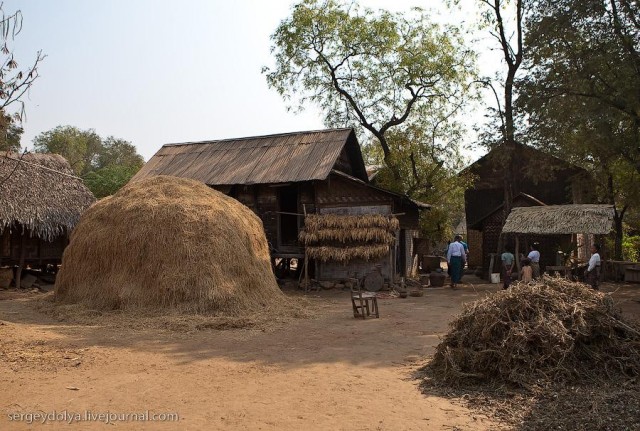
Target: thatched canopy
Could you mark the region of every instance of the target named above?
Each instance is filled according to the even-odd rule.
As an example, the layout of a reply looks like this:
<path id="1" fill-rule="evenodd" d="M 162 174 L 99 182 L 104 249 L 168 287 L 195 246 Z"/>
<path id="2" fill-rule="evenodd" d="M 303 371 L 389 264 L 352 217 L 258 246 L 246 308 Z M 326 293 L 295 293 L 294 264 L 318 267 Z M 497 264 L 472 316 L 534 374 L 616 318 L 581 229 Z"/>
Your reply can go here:
<path id="1" fill-rule="evenodd" d="M 393 233 L 400 227 L 397 218 L 377 214 L 361 215 L 311 214 L 306 216 L 304 230 L 300 232 L 299 238 L 301 242 L 305 244 L 308 256 L 323 261 L 337 261 L 346 262 L 353 259 L 362 259 L 369 260 L 386 255 L 390 250 L 390 246 L 394 241 Z"/>
<path id="2" fill-rule="evenodd" d="M 608 234 L 612 229 L 614 213 L 612 205 L 580 204 L 571 205 L 556 205 L 529 207 L 519 207 L 513 208 L 507 219 L 502 231 L 504 233 L 543 234 L 570 234 L 574 233 L 593 234 Z"/>
<path id="3" fill-rule="evenodd" d="M 21 157 L 17 154 L 0 154 L 0 231 L 8 227 L 20 225 L 29 230 L 31 235 L 50 241 L 62 234 L 71 231 L 79 220 L 81 213 L 95 201 L 95 197 L 78 177 L 74 176 L 69 164 L 62 156 L 53 154 L 25 154 Z"/>

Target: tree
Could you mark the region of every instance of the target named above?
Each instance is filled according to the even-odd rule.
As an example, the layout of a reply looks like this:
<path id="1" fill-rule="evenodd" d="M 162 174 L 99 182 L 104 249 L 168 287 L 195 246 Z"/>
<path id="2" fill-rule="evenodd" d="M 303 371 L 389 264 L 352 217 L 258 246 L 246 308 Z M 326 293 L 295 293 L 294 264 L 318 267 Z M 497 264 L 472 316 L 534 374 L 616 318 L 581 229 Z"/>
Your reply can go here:
<path id="1" fill-rule="evenodd" d="M 330 126 L 361 126 L 373 136 L 383 155 L 384 161 L 396 181 L 402 181 L 401 169 L 393 155 L 393 149 L 388 140 L 389 132 L 409 123 L 417 123 L 436 114 L 452 119 L 468 89 L 468 85 L 473 75 L 474 55 L 464 48 L 458 30 L 452 27 L 441 28 L 430 22 L 420 9 L 414 9 L 411 14 L 404 15 L 359 8 L 355 2 L 344 3 L 334 0 L 304 0 L 294 6 L 291 16 L 282 21 L 272 36 L 272 51 L 275 57 L 275 69 L 263 68 L 268 84 L 275 89 L 289 102 L 296 98 L 302 107 L 307 102 L 317 103 L 324 111 L 326 124 Z"/>
<path id="2" fill-rule="evenodd" d="M 76 175 L 82 177 L 90 190 L 99 198 L 113 194 L 129 181 L 129 179 L 144 165 L 144 159 L 138 154 L 134 145 L 127 141 L 111 136 L 103 140 L 93 129 L 83 130 L 70 126 L 59 126 L 49 131 L 43 132 L 34 138 L 34 147 L 36 152 L 60 154 L 68 160 Z"/>
<path id="3" fill-rule="evenodd" d="M 481 12 L 481 27 L 488 29 L 490 34 L 497 42 L 506 67 L 506 72 L 502 78 L 503 102 L 501 106 L 497 91 L 491 81 L 487 79 L 483 83 L 491 88 L 496 98 L 499 123 L 500 139 L 493 141 L 503 145 L 501 161 L 504 167 L 503 186 L 504 191 L 503 212 L 503 224 L 511 210 L 514 194 L 513 186 L 516 173 L 513 170 L 513 164 L 516 148 L 516 124 L 515 99 L 517 95 L 516 78 L 524 58 L 524 46 L 523 42 L 527 7 L 529 2 L 525 0 L 475 0 L 479 5 Z M 498 252 L 502 252 L 502 236 L 498 243 Z"/>
<path id="4" fill-rule="evenodd" d="M 18 69 L 18 65 L 10 48 L 9 44 L 20 32 L 22 28 L 22 15 L 19 10 L 10 15 L 6 15 L 0 2 L 0 148 L 4 150 L 20 151 L 19 138 L 22 130 L 19 124 L 23 118 L 24 110 L 23 96 L 31 87 L 33 83 L 38 77 L 38 66 L 45 57 L 39 50 L 32 65 L 22 70 Z M 13 105 L 20 105 L 18 111 L 14 113 L 9 112 Z"/>
<path id="5" fill-rule="evenodd" d="M 23 130 L 21 126 L 16 123 L 14 118 L 6 114 L 2 111 L 0 111 L 0 151 L 19 152 L 21 148 L 20 141 Z"/>
<path id="6" fill-rule="evenodd" d="M 35 151 L 43 153 L 53 153 L 62 155 L 70 164 L 75 174 L 81 177 L 96 169 L 98 158 L 103 146 L 100 136 L 92 129 L 84 130 L 71 126 L 57 126 L 56 128 L 42 133 L 35 137 L 33 141 Z"/>
<path id="7" fill-rule="evenodd" d="M 527 63 L 528 75 L 523 81 L 521 105 L 530 117 L 529 135 L 537 145 L 551 150 L 593 171 L 598 199 L 614 205 L 616 230 L 614 256 L 621 259 L 624 216 L 635 206 L 638 199 L 637 180 L 640 169 L 640 56 L 640 3 L 623 0 L 563 0 L 555 1 L 539 0 L 532 11 L 527 41 L 530 57 Z"/>
<path id="8" fill-rule="evenodd" d="M 470 185 L 472 177 L 457 174 L 464 166 L 464 159 L 455 145 L 445 145 L 447 150 L 440 148 L 433 135 L 421 127 L 414 126 L 401 130 L 396 130 L 389 133 L 388 140 L 393 160 L 404 180 L 399 182 L 395 180 L 391 171 L 386 167 L 380 168 L 375 177 L 376 184 L 397 192 L 408 195 L 417 200 L 431 204 L 431 210 L 421 213 L 420 228 L 434 244 L 440 243 L 452 237 L 454 228 L 464 212 L 464 191 Z M 367 163 L 381 166 L 384 159 L 380 146 L 370 143 L 365 145 L 363 153 Z M 447 132 L 454 143 L 459 138 L 461 131 L 449 128 Z"/>

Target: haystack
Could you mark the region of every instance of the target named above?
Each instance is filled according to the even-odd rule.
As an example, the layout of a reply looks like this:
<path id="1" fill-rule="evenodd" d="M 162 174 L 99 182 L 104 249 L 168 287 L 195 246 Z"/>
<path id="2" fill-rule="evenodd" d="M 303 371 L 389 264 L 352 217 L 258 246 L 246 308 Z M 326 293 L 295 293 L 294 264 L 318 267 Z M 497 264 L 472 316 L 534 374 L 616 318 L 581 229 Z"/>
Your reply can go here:
<path id="1" fill-rule="evenodd" d="M 640 375 L 640 328 L 637 324 L 625 321 L 616 309 L 610 296 L 593 290 L 586 285 L 557 278 L 545 277 L 541 282 L 529 284 L 517 283 L 508 290 L 502 291 L 466 306 L 462 313 L 451 324 L 451 330 L 444 336 L 428 369 L 434 377 L 453 385 L 465 382 L 529 385 L 544 382 L 569 382 L 592 381 L 613 375 L 636 376 Z"/>
<path id="2" fill-rule="evenodd" d="M 306 247 L 306 251 L 309 257 L 323 261 L 336 261 L 345 262 L 355 259 L 371 260 L 389 254 L 390 246 L 394 241 L 394 232 L 400 227 L 397 218 L 376 214 L 361 215 L 311 214 L 306 216 L 304 230 L 300 232 L 299 239 Z"/>
<path id="3" fill-rule="evenodd" d="M 55 288 L 56 301 L 66 303 L 81 303 L 98 310 L 137 308 L 168 308 L 191 312 L 238 315 L 247 312 L 259 313 L 271 309 L 286 307 L 288 299 L 280 290 L 272 273 L 268 246 L 261 221 L 249 208 L 197 181 L 164 176 L 158 176 L 129 184 L 114 195 L 100 200 L 84 213 L 63 256 L 62 267 L 57 277 Z"/>

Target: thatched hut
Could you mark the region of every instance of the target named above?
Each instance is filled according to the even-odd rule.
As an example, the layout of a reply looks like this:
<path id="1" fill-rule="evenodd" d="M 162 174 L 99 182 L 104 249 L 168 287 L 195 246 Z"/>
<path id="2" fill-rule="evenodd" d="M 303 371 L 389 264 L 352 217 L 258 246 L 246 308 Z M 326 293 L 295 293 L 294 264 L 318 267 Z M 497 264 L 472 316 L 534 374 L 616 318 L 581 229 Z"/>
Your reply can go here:
<path id="1" fill-rule="evenodd" d="M 80 218 L 81 213 L 95 201 L 94 196 L 83 183 L 81 179 L 75 176 L 68 162 L 61 156 L 53 154 L 19 154 L 8 153 L 0 155 L 0 257 L 2 265 L 17 265 L 16 286 L 20 285 L 21 271 L 24 266 L 41 267 L 59 264 L 70 233 Z"/>
<path id="2" fill-rule="evenodd" d="M 461 173 L 475 177 L 474 185 L 465 191 L 465 208 L 467 235 L 467 240 L 469 247 L 469 267 L 482 268 L 482 273 L 486 277 L 497 268 L 489 269 L 492 257 L 498 250 L 499 239 L 505 219 L 504 215 L 506 154 L 502 145 L 498 145 L 485 155 L 466 168 Z M 589 173 L 585 170 L 542 151 L 516 142 L 513 151 L 513 155 L 509 168 L 511 172 L 516 173 L 509 185 L 508 194 L 511 198 L 511 207 L 557 205 L 587 203 L 592 201 L 591 191 L 588 186 Z M 553 265 L 556 259 L 551 257 L 555 243 L 551 244 L 550 237 L 536 238 L 542 245 L 549 244 L 549 249 L 541 250 L 542 260 L 541 265 Z M 552 260 L 543 261 L 548 258 Z"/>
<path id="3" fill-rule="evenodd" d="M 507 218 L 501 234 L 513 237 L 516 247 L 516 257 L 518 257 L 518 251 L 525 251 L 526 247 L 522 250 L 518 250 L 523 240 L 527 243 L 532 241 L 536 236 L 545 235 L 551 235 L 565 237 L 568 242 L 579 245 L 576 251 L 578 259 L 587 259 L 589 255 L 589 247 L 593 242 L 593 235 L 605 235 L 611 232 L 614 218 L 614 210 L 612 205 L 588 204 L 573 204 L 569 205 L 553 205 L 529 207 L 519 207 L 513 208 Z"/>
<path id="4" fill-rule="evenodd" d="M 287 308 L 288 300 L 280 290 L 271 269 L 269 250 L 261 221 L 251 210 L 237 201 L 194 180 L 165 176 L 157 176 L 129 184 L 110 197 L 102 199 L 85 212 L 75 229 L 63 257 L 63 264 L 56 280 L 55 295 L 57 302 L 83 304 L 93 309 L 173 309 L 183 312 L 226 314 L 277 312 Z"/>

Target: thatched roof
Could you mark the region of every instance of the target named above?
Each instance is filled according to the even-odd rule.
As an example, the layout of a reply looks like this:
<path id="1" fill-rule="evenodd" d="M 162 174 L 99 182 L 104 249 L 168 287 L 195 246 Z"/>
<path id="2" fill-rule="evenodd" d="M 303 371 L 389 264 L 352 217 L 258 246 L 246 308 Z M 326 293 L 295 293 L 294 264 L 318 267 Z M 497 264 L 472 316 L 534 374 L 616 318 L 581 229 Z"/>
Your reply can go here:
<path id="1" fill-rule="evenodd" d="M 29 230 L 31 235 L 50 241 L 73 228 L 78 221 L 82 212 L 96 200 L 80 178 L 74 176 L 69 164 L 62 156 L 51 154 L 26 154 L 22 156 L 4 152 L 0 157 L 0 231 L 11 226 L 21 225 Z"/>
<path id="2" fill-rule="evenodd" d="M 503 228 L 503 233 L 555 234 L 569 234 L 573 233 L 596 234 L 608 234 L 612 228 L 614 214 L 612 205 L 580 204 L 571 205 L 554 205 L 530 207 L 519 207 L 513 208 L 507 219 Z"/>

